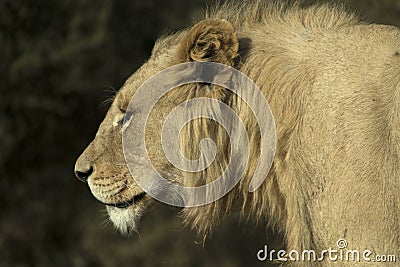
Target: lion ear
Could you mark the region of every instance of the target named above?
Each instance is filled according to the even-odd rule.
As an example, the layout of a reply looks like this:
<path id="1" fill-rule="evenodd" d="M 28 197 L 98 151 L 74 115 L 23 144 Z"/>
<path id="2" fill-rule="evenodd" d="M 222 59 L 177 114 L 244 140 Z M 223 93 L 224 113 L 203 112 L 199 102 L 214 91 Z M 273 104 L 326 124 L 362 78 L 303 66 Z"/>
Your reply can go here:
<path id="1" fill-rule="evenodd" d="M 178 55 L 181 62 L 195 61 L 208 62 L 217 62 L 232 66 L 234 65 L 235 58 L 237 57 L 239 45 L 236 33 L 231 23 L 225 20 L 219 19 L 207 19 L 201 21 L 192 27 L 186 34 L 181 42 L 180 48 L 178 50 Z"/>

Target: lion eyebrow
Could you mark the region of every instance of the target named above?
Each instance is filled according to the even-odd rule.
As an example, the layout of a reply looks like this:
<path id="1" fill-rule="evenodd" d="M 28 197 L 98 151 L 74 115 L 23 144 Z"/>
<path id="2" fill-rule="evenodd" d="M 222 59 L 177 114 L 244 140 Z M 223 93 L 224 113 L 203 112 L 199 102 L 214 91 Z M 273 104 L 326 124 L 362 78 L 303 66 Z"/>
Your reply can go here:
<path id="1" fill-rule="evenodd" d="M 129 98 L 124 94 L 119 93 L 119 94 L 116 95 L 115 100 L 117 103 L 118 108 L 121 110 L 126 111 L 128 107 L 129 102 Z"/>

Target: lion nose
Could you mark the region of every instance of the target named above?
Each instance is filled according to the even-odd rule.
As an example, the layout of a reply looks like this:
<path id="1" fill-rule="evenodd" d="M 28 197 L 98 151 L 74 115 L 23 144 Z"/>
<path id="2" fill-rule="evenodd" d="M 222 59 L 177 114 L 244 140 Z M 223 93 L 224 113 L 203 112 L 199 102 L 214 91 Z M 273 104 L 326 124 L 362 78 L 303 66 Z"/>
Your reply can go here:
<path id="1" fill-rule="evenodd" d="M 87 183 L 88 178 L 93 172 L 93 168 L 91 165 L 88 169 L 84 170 L 76 170 L 74 171 L 77 178 L 83 182 Z"/>

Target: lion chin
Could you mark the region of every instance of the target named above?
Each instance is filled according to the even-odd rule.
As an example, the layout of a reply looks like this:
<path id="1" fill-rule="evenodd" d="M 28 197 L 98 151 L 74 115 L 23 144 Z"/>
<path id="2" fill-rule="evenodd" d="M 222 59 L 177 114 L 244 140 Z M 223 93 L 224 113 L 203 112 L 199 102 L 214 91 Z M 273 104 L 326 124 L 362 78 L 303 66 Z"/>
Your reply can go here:
<path id="1" fill-rule="evenodd" d="M 132 232 L 137 232 L 137 228 L 141 217 L 143 213 L 143 208 L 136 205 L 132 205 L 125 208 L 120 208 L 109 206 L 105 206 L 110 220 L 113 224 L 117 230 L 119 230 L 123 234 L 128 234 Z"/>

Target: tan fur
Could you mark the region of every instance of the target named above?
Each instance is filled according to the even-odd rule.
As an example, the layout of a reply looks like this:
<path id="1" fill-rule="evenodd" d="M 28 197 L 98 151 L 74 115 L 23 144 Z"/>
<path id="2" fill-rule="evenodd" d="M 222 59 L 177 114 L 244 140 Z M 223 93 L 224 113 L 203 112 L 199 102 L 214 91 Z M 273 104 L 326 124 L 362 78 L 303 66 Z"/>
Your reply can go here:
<path id="1" fill-rule="evenodd" d="M 228 137 L 221 127 L 205 119 L 200 119 L 188 124 L 181 137 L 182 153 L 192 159 L 199 157 L 197 143 L 205 137 L 213 138 L 220 150 L 215 162 L 204 172 L 193 174 L 179 172 L 170 165 L 161 151 L 160 134 L 163 119 L 174 106 L 190 98 L 205 96 L 219 99 L 234 108 L 246 125 L 251 143 L 251 159 L 247 167 L 246 174 L 237 186 L 225 197 L 209 205 L 181 210 L 184 220 L 204 236 L 218 223 L 219 218 L 238 204 L 244 217 L 266 221 L 285 235 L 288 250 L 335 248 L 338 238 L 346 238 L 350 249 L 369 249 L 378 254 L 399 254 L 400 240 L 400 171 L 399 167 L 400 135 L 400 30 L 394 27 L 362 23 L 354 16 L 340 9 L 324 5 L 301 8 L 297 6 L 269 5 L 261 1 L 252 1 L 241 5 L 233 4 L 219 7 L 192 28 L 161 39 L 155 45 L 151 58 L 129 78 L 116 97 L 94 140 L 77 162 L 76 170 L 93 166 L 94 172 L 89 179 L 92 192 L 101 202 L 114 203 L 128 200 L 143 190 L 136 186 L 125 165 L 121 147 L 121 127 L 113 125 L 114 118 L 123 112 L 137 89 L 145 80 L 164 68 L 189 60 L 220 62 L 234 66 L 247 75 L 259 86 L 269 103 L 277 124 L 277 148 L 272 170 L 261 187 L 253 193 L 248 193 L 248 186 L 257 163 L 260 136 L 255 119 L 250 110 L 240 99 L 222 88 L 215 87 L 210 90 L 201 85 L 187 85 L 172 91 L 160 101 L 149 120 L 147 140 L 150 157 L 157 169 L 172 181 L 191 186 L 207 183 L 216 178 L 227 165 L 226 158 Z M 135 209 L 134 223 L 151 200 L 146 196 L 146 200 L 126 209 Z M 296 266 L 329 266 L 332 262 L 306 263 L 298 262 Z M 123 221 L 121 229 L 126 230 L 132 223 Z M 351 262 L 342 266 L 354 266 Z M 115 215 L 119 209 L 112 208 Z"/>

